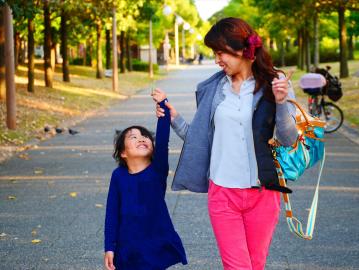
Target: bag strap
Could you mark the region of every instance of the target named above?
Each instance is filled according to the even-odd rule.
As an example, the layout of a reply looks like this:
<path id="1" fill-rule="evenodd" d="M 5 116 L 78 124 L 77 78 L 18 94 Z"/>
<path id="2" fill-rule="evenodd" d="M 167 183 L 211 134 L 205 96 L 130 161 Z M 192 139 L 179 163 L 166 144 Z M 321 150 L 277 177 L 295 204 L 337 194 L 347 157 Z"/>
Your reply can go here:
<path id="1" fill-rule="evenodd" d="M 287 99 L 287 101 L 295 105 L 299 110 L 302 114 L 305 120 L 308 125 L 310 124 L 310 117 L 301 106 L 299 103 L 292 99 Z"/>
<path id="2" fill-rule="evenodd" d="M 315 223 L 318 203 L 319 191 L 319 186 L 323 168 L 325 160 L 325 148 L 323 158 L 320 162 L 320 169 L 319 173 L 316 187 L 315 191 L 310 210 L 308 215 L 306 231 L 304 234 L 302 224 L 297 218 L 293 216 L 291 205 L 288 193 L 282 193 L 285 205 L 286 215 L 286 220 L 290 231 L 300 237 L 307 240 L 311 240 L 312 239 Z M 280 165 L 275 156 L 274 161 L 278 176 L 280 185 L 286 188 L 286 181 Z"/>

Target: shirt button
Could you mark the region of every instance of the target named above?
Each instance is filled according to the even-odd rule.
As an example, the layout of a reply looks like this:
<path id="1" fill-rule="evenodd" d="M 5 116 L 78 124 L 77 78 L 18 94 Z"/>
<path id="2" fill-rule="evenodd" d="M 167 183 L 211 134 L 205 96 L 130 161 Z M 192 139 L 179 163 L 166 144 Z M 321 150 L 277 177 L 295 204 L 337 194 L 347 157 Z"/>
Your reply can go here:
<path id="1" fill-rule="evenodd" d="M 242 125 L 241 121 L 239 124 L 242 126 Z"/>

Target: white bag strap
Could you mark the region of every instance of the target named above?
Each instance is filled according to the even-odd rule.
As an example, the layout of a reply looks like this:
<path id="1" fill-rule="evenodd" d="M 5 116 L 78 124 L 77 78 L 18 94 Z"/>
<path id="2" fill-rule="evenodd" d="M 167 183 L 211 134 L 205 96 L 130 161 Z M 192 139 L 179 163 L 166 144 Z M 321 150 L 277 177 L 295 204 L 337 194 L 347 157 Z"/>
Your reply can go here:
<path id="1" fill-rule="evenodd" d="M 319 193 L 319 186 L 323 168 L 325 160 L 325 148 L 324 150 L 323 158 L 320 162 L 320 169 L 319 173 L 316 187 L 314 195 L 308 217 L 307 222 L 306 233 L 303 232 L 303 227 L 301 222 L 297 218 L 293 216 L 293 214 L 288 193 L 282 193 L 285 205 L 286 214 L 286 218 L 290 231 L 300 237 L 307 240 L 311 240 L 312 238 L 315 225 Z M 275 159 L 274 159 L 280 185 L 286 188 L 286 180 L 284 179 L 284 175 L 280 166 L 279 162 Z"/>

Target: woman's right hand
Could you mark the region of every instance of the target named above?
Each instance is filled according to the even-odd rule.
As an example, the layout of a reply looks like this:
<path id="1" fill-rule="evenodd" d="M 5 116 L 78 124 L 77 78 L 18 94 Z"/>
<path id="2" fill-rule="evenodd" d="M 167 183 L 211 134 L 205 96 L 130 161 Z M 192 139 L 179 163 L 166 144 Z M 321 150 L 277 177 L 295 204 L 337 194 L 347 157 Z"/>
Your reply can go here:
<path id="1" fill-rule="evenodd" d="M 178 116 L 178 112 L 176 110 L 170 102 L 166 102 L 165 104 L 168 108 L 170 112 L 171 122 Z M 161 117 L 165 116 L 164 109 L 162 109 L 157 103 L 156 108 L 156 115 L 158 118 Z"/>
<path id="2" fill-rule="evenodd" d="M 114 261 L 114 252 L 112 251 L 107 251 L 104 256 L 104 262 L 106 270 L 114 270 L 115 268 L 113 261 Z"/>

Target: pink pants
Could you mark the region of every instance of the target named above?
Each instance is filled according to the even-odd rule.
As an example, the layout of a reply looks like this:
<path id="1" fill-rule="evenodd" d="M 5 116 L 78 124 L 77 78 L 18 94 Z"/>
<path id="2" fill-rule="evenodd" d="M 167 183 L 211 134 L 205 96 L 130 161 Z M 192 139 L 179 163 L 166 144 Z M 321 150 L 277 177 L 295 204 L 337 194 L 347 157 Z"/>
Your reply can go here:
<path id="1" fill-rule="evenodd" d="M 278 220 L 280 209 L 280 193 L 275 191 L 268 190 L 264 188 L 260 189 L 252 188 L 247 189 L 233 188 L 225 188 L 217 185 L 210 181 L 208 196 L 208 204 L 209 214 L 224 268 L 226 270 L 264 270 L 271 240 Z"/>

